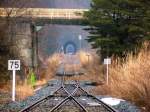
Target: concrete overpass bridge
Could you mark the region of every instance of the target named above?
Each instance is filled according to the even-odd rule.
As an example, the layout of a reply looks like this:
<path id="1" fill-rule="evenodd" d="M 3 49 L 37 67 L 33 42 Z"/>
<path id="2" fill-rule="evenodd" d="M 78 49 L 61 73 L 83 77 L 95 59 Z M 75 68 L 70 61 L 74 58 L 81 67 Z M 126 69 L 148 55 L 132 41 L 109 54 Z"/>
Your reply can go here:
<path id="1" fill-rule="evenodd" d="M 21 8 L 23 9 L 17 8 L 0 8 L 0 17 L 3 18 L 8 16 L 12 18 L 16 19 L 16 18 L 24 21 L 29 22 L 34 20 L 36 24 L 47 24 L 45 23 L 51 24 L 55 23 L 56 24 L 70 24 L 68 23 L 77 24 L 82 24 L 83 20 L 83 16 L 84 12 L 88 11 L 90 9 L 64 9 L 48 8 Z"/>

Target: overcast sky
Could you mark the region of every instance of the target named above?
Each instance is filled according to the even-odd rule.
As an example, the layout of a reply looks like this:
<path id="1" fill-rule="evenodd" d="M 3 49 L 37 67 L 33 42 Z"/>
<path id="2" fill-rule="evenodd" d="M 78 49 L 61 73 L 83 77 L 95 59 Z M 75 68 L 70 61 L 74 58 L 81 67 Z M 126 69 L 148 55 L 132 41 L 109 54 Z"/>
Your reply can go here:
<path id="1" fill-rule="evenodd" d="M 29 4 L 26 5 L 26 7 L 30 7 L 43 8 L 89 8 L 90 6 L 90 1 L 92 0 L 32 0 L 33 2 Z M 18 0 L 15 0 L 18 2 L 13 6 L 16 7 L 21 6 L 21 5 Z M 12 3 L 11 2 L 8 6 L 7 4 L 7 7 L 12 7 Z M 26 0 L 27 2 L 25 3 L 29 3 L 30 0 Z M 23 1 L 25 0 L 20 0 L 20 2 Z"/>

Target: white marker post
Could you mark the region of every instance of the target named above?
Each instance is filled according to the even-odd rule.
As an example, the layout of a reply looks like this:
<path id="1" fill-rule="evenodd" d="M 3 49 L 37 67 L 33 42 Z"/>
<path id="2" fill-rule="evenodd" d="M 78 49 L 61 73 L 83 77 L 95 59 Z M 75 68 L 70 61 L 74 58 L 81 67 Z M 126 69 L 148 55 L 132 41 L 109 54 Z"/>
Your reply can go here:
<path id="1" fill-rule="evenodd" d="M 105 60 L 104 58 L 104 63 L 106 66 L 106 82 L 108 86 L 109 78 L 109 64 L 111 64 L 111 59 L 110 58 L 106 58 Z"/>
<path id="2" fill-rule="evenodd" d="M 82 40 L 82 35 L 79 35 L 78 37 L 80 44 L 80 46 L 79 50 L 83 49 L 82 48 L 82 44 L 81 46 L 82 42 L 81 44 Z"/>
<path id="3" fill-rule="evenodd" d="M 15 87 L 16 79 L 15 81 L 16 77 L 16 70 L 20 70 L 20 60 L 8 60 L 8 70 L 12 70 L 13 71 L 13 75 L 12 88 L 12 101 L 15 101 Z"/>

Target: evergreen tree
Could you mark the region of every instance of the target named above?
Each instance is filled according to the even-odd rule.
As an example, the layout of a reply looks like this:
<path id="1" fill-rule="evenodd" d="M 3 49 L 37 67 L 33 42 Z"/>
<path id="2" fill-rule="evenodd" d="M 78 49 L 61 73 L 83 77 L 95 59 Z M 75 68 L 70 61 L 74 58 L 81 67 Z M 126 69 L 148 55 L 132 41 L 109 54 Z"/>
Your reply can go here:
<path id="1" fill-rule="evenodd" d="M 140 48 L 142 42 L 150 39 L 150 33 L 149 35 L 150 29 L 150 20 L 149 18 L 150 14 L 150 10 L 149 5 L 150 7 L 150 1 L 148 0 L 92 0 L 91 8 L 90 11 L 85 13 L 85 17 L 88 21 L 90 28 L 89 28 L 85 30 L 89 30 L 90 34 L 89 38 L 87 40 L 92 43 L 93 48 L 97 48 L 98 53 L 103 55 L 103 57 L 107 55 L 108 56 L 116 55 L 123 56 L 127 52 L 134 51 L 136 47 L 137 49 Z"/>

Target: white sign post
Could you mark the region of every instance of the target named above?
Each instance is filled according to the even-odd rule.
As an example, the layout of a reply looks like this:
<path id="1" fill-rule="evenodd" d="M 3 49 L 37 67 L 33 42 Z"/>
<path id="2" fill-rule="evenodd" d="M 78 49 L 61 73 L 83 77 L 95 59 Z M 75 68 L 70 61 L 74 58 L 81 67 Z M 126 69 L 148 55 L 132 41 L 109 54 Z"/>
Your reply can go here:
<path id="1" fill-rule="evenodd" d="M 82 45 L 81 41 L 82 43 L 82 35 L 79 35 L 78 38 L 80 42 L 80 49 L 79 49 L 80 51 L 82 47 L 81 43 Z"/>
<path id="2" fill-rule="evenodd" d="M 16 79 L 15 81 L 16 77 L 16 70 L 20 70 L 20 60 L 8 60 L 8 70 L 12 70 L 13 71 L 13 75 L 12 88 L 12 101 L 15 101 L 15 87 Z"/>
<path id="3" fill-rule="evenodd" d="M 106 66 L 106 82 L 108 86 L 109 78 L 109 64 L 111 64 L 111 59 L 110 58 L 106 58 L 105 60 L 104 58 L 104 63 Z"/>

